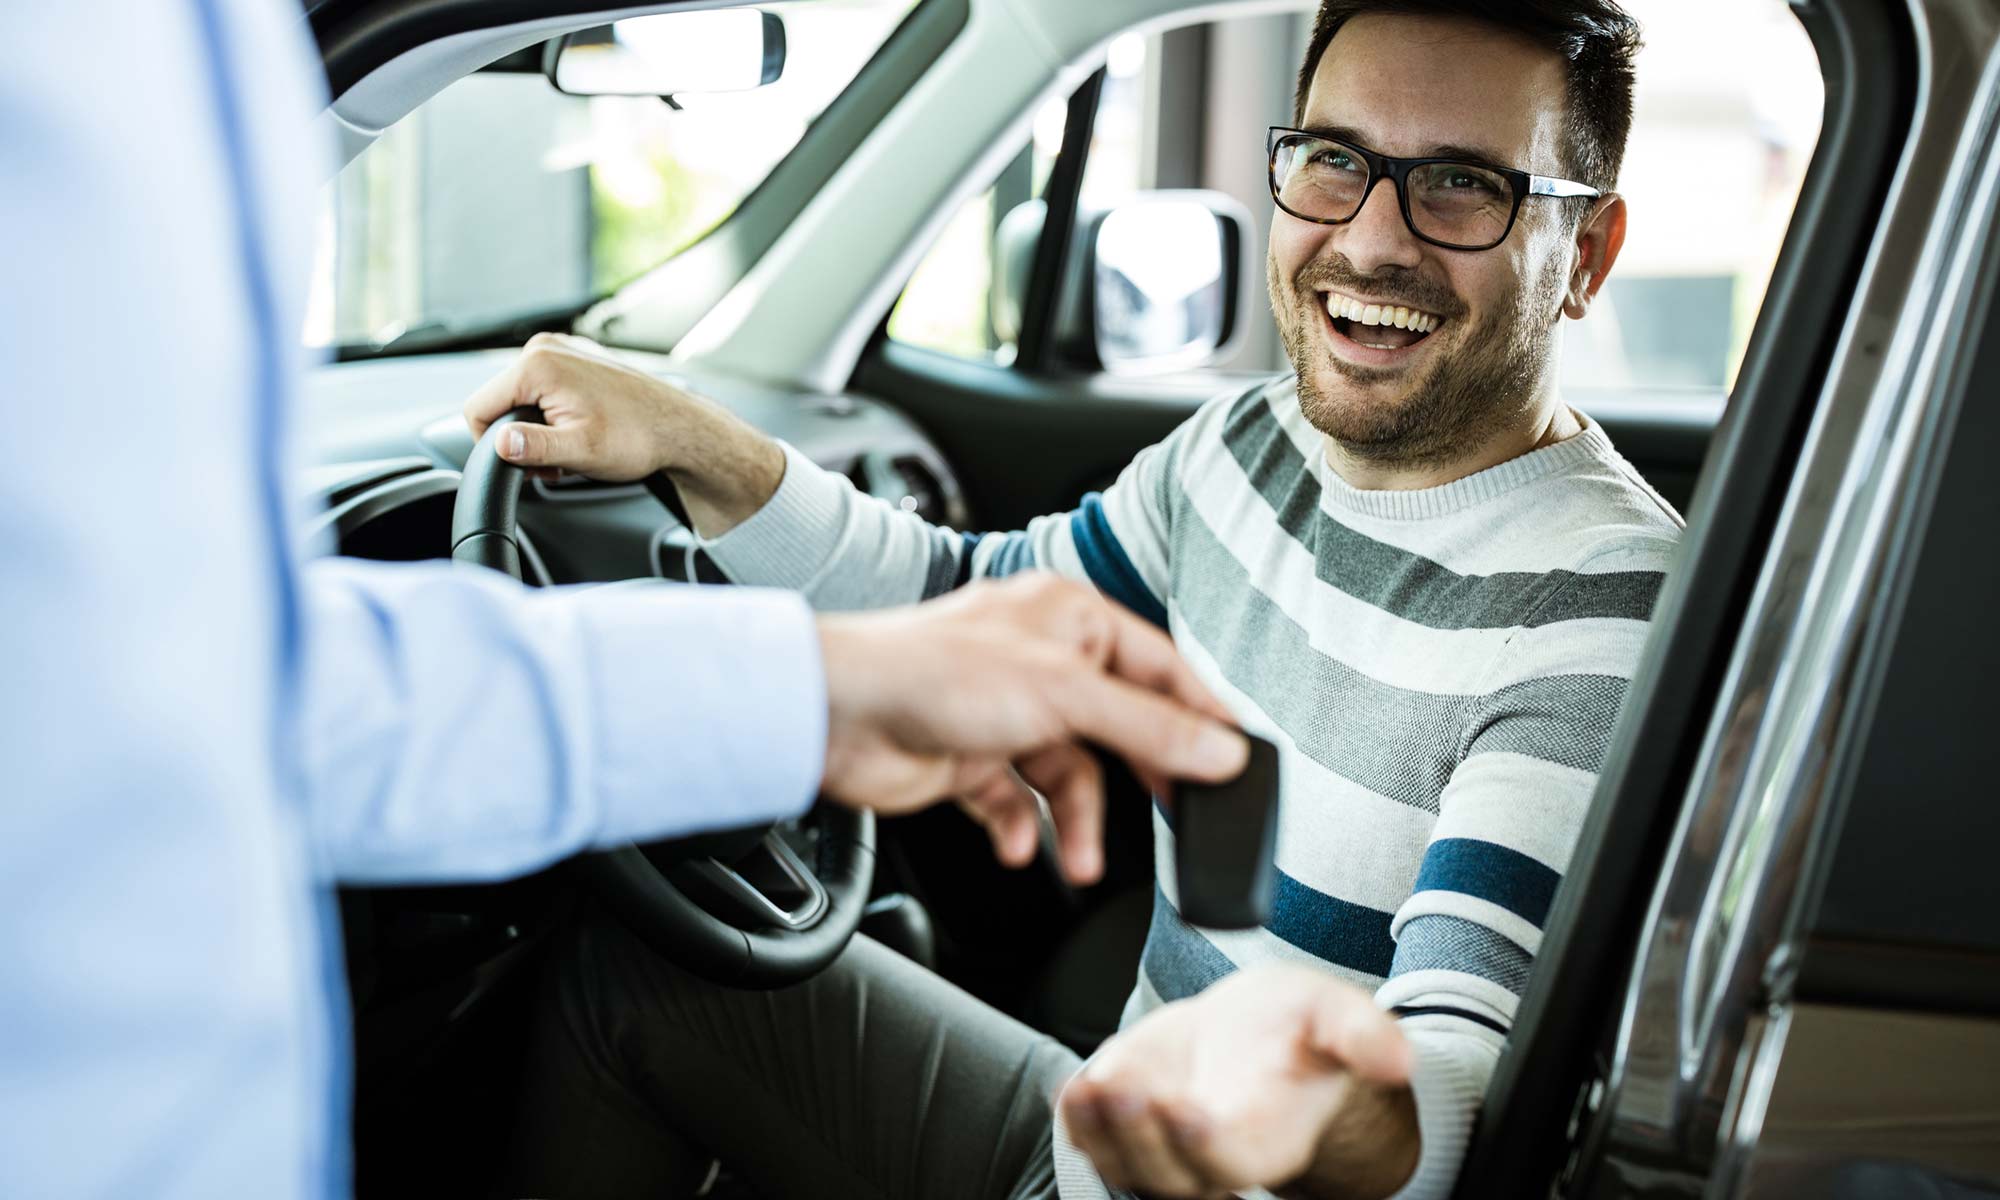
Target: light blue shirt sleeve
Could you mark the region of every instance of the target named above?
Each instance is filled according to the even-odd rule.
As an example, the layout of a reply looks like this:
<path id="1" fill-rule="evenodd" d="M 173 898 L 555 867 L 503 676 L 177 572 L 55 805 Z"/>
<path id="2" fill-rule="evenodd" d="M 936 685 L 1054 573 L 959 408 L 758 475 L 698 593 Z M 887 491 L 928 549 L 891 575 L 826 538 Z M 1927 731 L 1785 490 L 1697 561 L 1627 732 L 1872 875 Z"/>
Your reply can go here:
<path id="1" fill-rule="evenodd" d="M 793 593 L 666 584 L 531 591 L 482 568 L 335 561 L 312 562 L 304 572 L 306 652 L 302 744 L 313 838 L 328 871 L 344 882 L 481 879 L 520 873 L 580 848 L 779 820 L 797 815 L 815 792 L 827 728 L 817 635 L 805 602 Z"/>
<path id="2" fill-rule="evenodd" d="M 300 6 L 287 0 L 110 0 L 9 6 L 9 65 L 0 75 L 0 367 L 7 465 L 0 473 L 0 1197 L 327 1200 L 349 1193 L 347 999 L 332 881 L 490 879 L 607 842 L 780 817 L 805 807 L 821 770 L 826 705 L 814 625 L 795 597 L 750 591 L 525 589 L 493 574 L 446 566 L 299 561 L 287 434 L 305 356 L 298 343 L 315 204 L 326 161 L 312 122 L 324 104 Z"/>

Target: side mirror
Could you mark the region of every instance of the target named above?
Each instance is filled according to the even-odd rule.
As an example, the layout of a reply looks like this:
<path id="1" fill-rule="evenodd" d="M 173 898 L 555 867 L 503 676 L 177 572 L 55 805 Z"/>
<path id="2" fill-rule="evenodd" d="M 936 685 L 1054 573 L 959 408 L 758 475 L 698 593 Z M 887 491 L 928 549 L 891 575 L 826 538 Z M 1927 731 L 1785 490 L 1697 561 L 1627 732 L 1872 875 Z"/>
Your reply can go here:
<path id="1" fill-rule="evenodd" d="M 995 229 L 989 297 L 990 320 L 995 335 L 1002 344 L 1016 342 L 1020 335 L 1025 300 L 1037 248 L 1047 215 L 1047 203 L 1038 197 L 1019 204 L 1002 218 Z"/>
<path id="2" fill-rule="evenodd" d="M 556 90 L 579 96 L 671 96 L 681 94 L 750 90 L 779 80 L 786 58 L 785 28 L 781 17 L 754 8 L 664 13 L 631 18 L 567 35 L 550 45 L 543 68 Z"/>
<path id="3" fill-rule="evenodd" d="M 1088 244 L 1086 313 L 1097 358 L 1107 371 L 1120 374 L 1151 374 L 1200 366 L 1223 356 L 1235 339 L 1250 215 L 1238 202 L 1220 193 L 1190 190 L 1143 193 L 1103 214 L 1094 224 Z"/>

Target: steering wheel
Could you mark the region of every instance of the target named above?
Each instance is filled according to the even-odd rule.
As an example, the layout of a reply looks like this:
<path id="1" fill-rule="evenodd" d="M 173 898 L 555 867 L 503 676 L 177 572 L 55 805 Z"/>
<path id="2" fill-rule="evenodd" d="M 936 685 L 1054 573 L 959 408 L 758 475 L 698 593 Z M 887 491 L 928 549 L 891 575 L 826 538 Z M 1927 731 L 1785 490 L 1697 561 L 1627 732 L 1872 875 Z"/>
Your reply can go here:
<path id="1" fill-rule="evenodd" d="M 810 840 L 816 864 L 809 868 L 780 827 L 764 826 L 638 846 L 629 844 L 583 856 L 576 861 L 600 897 L 646 942 L 666 957 L 718 983 L 745 988 L 773 988 L 803 981 L 830 964 L 855 933 L 868 900 L 874 868 L 874 814 L 821 802 L 812 811 L 798 833 Z M 541 423 L 540 410 L 524 406 L 498 418 L 476 444 L 463 470 L 453 517 L 452 558 L 523 577 L 517 510 L 525 473 L 499 457 L 493 439 L 511 422 Z"/>

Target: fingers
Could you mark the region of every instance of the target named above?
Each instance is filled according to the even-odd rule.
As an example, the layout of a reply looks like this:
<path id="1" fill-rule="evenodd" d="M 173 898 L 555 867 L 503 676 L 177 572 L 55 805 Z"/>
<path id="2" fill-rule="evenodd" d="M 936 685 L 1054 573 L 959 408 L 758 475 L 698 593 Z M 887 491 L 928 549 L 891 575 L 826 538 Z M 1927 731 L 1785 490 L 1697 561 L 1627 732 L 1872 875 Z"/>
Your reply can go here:
<path id="1" fill-rule="evenodd" d="M 1160 693 L 1226 723 L 1234 724 L 1233 713 L 1200 682 L 1175 648 L 1170 635 L 1086 585 L 1043 572 L 1030 572 L 1012 577 L 998 586 L 1020 599 L 1031 627 L 1044 635 L 1070 645 L 1113 674 Z"/>
<path id="2" fill-rule="evenodd" d="M 1060 1096 L 1059 1104 L 1072 1141 L 1091 1161 L 1107 1185 L 1113 1188 L 1129 1188 L 1138 1178 L 1127 1159 L 1105 1091 L 1100 1083 L 1087 1077 L 1090 1071 L 1087 1067 L 1072 1078 Z"/>
<path id="3" fill-rule="evenodd" d="M 1002 762 L 992 766 L 988 777 L 965 794 L 960 801 L 961 807 L 988 831 L 997 858 L 1003 865 L 1019 868 L 1033 861 L 1039 847 L 1041 834 L 1039 807 L 1032 792 Z"/>
<path id="4" fill-rule="evenodd" d="M 475 441 L 482 436 L 495 419 L 516 407 L 532 402 L 532 398 L 524 395 L 522 360 L 518 360 L 474 391 L 463 406 L 463 414 Z"/>
<path id="5" fill-rule="evenodd" d="M 1020 774 L 1047 798 L 1057 835 L 1059 861 L 1069 882 L 1080 887 L 1094 883 L 1103 875 L 1104 792 L 1102 770 L 1091 753 L 1073 744 L 1061 744 L 1024 759 L 1019 765 Z"/>
<path id="6" fill-rule="evenodd" d="M 573 428 L 520 422 L 515 422 L 502 430 L 496 439 L 496 449 L 501 458 L 518 466 L 553 469 L 576 462 L 583 452 L 578 443 L 581 434 Z"/>
<path id="7" fill-rule="evenodd" d="M 1231 711 L 1200 682 L 1166 633 L 1125 609 L 1107 602 L 1105 607 L 1110 626 L 1110 652 L 1107 665 L 1113 674 L 1165 695 L 1226 724 L 1236 724 Z"/>
<path id="8" fill-rule="evenodd" d="M 988 587 L 983 595 L 999 604 L 1016 606 L 1014 620 L 1080 654 L 1103 684 L 1122 681 L 1123 686 L 1103 687 L 1081 686 L 1067 715 L 1091 720 L 1091 728 L 1070 727 L 1072 731 L 1117 749 L 1153 793 L 1165 796 L 1169 780 L 1184 776 L 1218 782 L 1240 773 L 1247 760 L 1247 747 L 1228 708 L 1200 682 L 1164 632 L 1086 586 L 1045 573 L 1027 573 Z M 1130 705 L 1124 698 L 1145 690 L 1173 702 Z M 1145 722 L 1165 722 L 1149 732 Z"/>
<path id="9" fill-rule="evenodd" d="M 1184 1154 L 1179 1143 L 1193 1134 L 1177 1128 L 1167 1108 L 1148 1099 L 1142 1089 L 1127 1087 L 1116 1081 L 1093 1079 L 1094 1070 L 1087 1066 L 1065 1091 L 1061 1102 L 1072 1139 L 1091 1159 L 1111 1188 L 1141 1188 L 1148 1196 L 1205 1198 L 1228 1195 L 1228 1190 Z"/>
<path id="10" fill-rule="evenodd" d="M 1414 1066 L 1412 1050 L 1398 1023 L 1366 994 L 1347 987 L 1323 987 L 1314 999 L 1307 1041 L 1315 1051 L 1362 1078 L 1381 1084 L 1399 1085 L 1408 1083 Z"/>
<path id="11" fill-rule="evenodd" d="M 1071 734 L 1096 742 L 1121 756 L 1142 776 L 1221 782 L 1241 774 L 1247 763 L 1249 748 L 1243 734 L 1232 726 L 1136 684 L 1082 667 L 1052 684 L 1049 699 Z"/>
<path id="12" fill-rule="evenodd" d="M 542 332 L 530 337 L 522 352 L 510 366 L 477 389 L 466 401 L 462 411 L 474 439 L 480 438 L 495 419 L 516 407 L 540 405 L 542 388 L 536 384 L 544 357 L 558 351 L 587 355 L 600 350 L 594 342 L 572 335 Z"/>

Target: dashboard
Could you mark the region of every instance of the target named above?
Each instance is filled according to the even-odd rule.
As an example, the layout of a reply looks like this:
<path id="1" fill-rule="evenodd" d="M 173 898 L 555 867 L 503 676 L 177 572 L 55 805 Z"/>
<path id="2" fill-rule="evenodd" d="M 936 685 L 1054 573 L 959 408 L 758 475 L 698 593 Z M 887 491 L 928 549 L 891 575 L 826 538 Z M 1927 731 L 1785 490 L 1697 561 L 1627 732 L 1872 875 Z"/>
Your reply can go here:
<path id="1" fill-rule="evenodd" d="M 474 389 L 507 367 L 519 352 L 505 349 L 327 364 L 308 374 L 302 406 L 310 466 L 304 479 L 316 513 L 308 532 L 319 551 L 398 561 L 447 557 L 458 473 L 474 445 L 459 408 Z M 854 396 L 805 393 L 687 370 L 663 355 L 621 351 L 624 360 L 722 404 L 759 429 L 785 440 L 820 465 L 846 475 L 860 490 L 938 523 L 963 527 L 968 520 L 962 491 L 942 454 L 911 422 L 878 403 Z M 520 520 L 528 577 L 538 583 L 604 582 L 643 577 L 690 579 L 690 537 L 640 484 L 609 485 L 566 475 L 554 483 L 532 480 L 523 492 Z"/>

